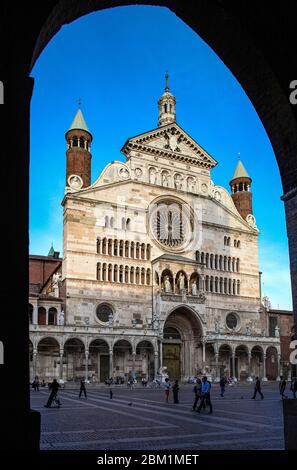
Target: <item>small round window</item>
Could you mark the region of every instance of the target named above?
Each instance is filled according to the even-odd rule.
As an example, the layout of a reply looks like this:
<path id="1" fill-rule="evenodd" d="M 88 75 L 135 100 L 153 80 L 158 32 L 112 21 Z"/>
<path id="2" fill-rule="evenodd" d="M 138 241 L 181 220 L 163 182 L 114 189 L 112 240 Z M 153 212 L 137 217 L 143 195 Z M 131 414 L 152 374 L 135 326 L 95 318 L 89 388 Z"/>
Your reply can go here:
<path id="1" fill-rule="evenodd" d="M 96 313 L 97 317 L 101 322 L 106 323 L 109 321 L 109 317 L 113 315 L 113 312 L 111 307 L 107 304 L 101 304 L 97 306 Z"/>
<path id="2" fill-rule="evenodd" d="M 227 327 L 230 329 L 234 329 L 236 328 L 238 324 L 238 320 L 236 315 L 233 313 L 231 313 L 227 315 L 226 320 Z"/>

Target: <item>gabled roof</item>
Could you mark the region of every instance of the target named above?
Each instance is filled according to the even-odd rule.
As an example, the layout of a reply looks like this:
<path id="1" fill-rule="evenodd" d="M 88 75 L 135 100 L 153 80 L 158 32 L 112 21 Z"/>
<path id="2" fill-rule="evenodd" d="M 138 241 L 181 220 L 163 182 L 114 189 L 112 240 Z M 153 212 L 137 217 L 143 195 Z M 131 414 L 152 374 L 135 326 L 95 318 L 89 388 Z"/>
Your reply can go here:
<path id="1" fill-rule="evenodd" d="M 90 130 L 89 130 L 82 113 L 80 109 L 79 108 L 74 119 L 71 125 L 67 131 L 74 130 L 74 129 L 88 131 L 86 132 L 90 133 Z"/>
<path id="2" fill-rule="evenodd" d="M 131 151 L 134 150 L 151 154 L 154 156 L 162 156 L 171 160 L 176 160 L 185 162 L 202 168 L 211 169 L 217 165 L 217 161 L 207 152 L 191 137 L 175 122 L 174 122 L 130 138 L 125 143 L 121 150 L 128 159 Z M 159 145 L 163 138 L 164 145 Z"/>
<path id="3" fill-rule="evenodd" d="M 197 264 L 197 261 L 194 260 L 183 256 L 171 254 L 164 254 L 153 260 L 153 264 L 154 263 L 161 260 L 167 261 L 165 260 L 171 261 L 195 264 Z"/>
<path id="4" fill-rule="evenodd" d="M 250 178 L 241 160 L 239 159 L 237 163 L 237 165 L 231 181 L 234 179 L 238 178 L 247 177 L 245 178 Z"/>

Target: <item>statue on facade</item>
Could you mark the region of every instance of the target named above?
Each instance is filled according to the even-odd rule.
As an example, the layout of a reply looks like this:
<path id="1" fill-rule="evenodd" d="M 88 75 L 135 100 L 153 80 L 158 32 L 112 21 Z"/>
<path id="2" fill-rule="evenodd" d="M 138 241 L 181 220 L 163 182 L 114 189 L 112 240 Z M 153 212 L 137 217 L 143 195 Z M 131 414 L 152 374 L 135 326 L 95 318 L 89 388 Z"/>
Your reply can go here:
<path id="1" fill-rule="evenodd" d="M 178 191 L 179 190 L 182 188 L 182 179 L 181 174 L 180 176 L 179 174 L 175 176 L 175 187 Z"/>
<path id="2" fill-rule="evenodd" d="M 266 310 L 269 311 L 271 308 L 271 303 L 268 297 L 269 296 L 265 296 L 262 298 L 262 302 Z"/>
<path id="3" fill-rule="evenodd" d="M 279 329 L 278 325 L 276 325 L 275 330 L 275 337 L 279 337 L 280 336 Z"/>
<path id="4" fill-rule="evenodd" d="M 249 335 L 250 337 L 251 333 L 251 325 L 250 324 L 246 324 L 246 335 Z"/>
<path id="5" fill-rule="evenodd" d="M 179 288 L 181 292 L 185 289 L 185 277 L 183 273 L 180 273 L 179 278 Z"/>
<path id="6" fill-rule="evenodd" d="M 61 281 L 61 273 L 54 273 L 52 279 L 53 287 L 57 287 L 59 282 Z"/>
<path id="7" fill-rule="evenodd" d="M 170 280 L 168 274 L 165 278 L 164 282 L 165 288 L 165 292 L 167 293 L 171 292 L 171 285 Z"/>
<path id="8" fill-rule="evenodd" d="M 162 175 L 162 185 L 166 187 L 168 187 L 169 183 L 168 176 L 168 174 L 164 172 Z"/>
<path id="9" fill-rule="evenodd" d="M 60 326 L 64 326 L 65 318 L 64 312 L 62 309 L 59 315 L 59 324 Z"/>
<path id="10" fill-rule="evenodd" d="M 111 311 L 108 317 L 108 323 L 109 327 L 112 327 L 113 325 L 113 314 Z"/>
<path id="11" fill-rule="evenodd" d="M 150 183 L 152 184 L 156 184 L 157 180 L 157 173 L 155 169 L 153 167 L 150 171 Z"/>
<path id="12" fill-rule="evenodd" d="M 197 285 L 196 281 L 193 281 L 192 286 L 192 295 L 195 296 L 197 295 Z"/>

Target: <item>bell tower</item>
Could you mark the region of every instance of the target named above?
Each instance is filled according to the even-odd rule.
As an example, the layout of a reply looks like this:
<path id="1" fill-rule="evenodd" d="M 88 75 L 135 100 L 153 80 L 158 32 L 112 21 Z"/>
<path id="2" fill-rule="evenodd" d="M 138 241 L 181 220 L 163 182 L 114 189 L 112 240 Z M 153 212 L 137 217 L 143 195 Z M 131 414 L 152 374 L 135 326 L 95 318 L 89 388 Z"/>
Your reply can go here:
<path id="1" fill-rule="evenodd" d="M 91 182 L 91 151 L 90 153 L 92 139 L 92 135 L 88 128 L 80 108 L 79 108 L 72 123 L 65 135 L 67 144 L 66 159 L 66 187 L 71 187 L 74 189 L 81 189 L 90 186 Z"/>
<path id="2" fill-rule="evenodd" d="M 159 113 L 158 126 L 159 127 L 172 123 L 176 122 L 176 100 L 174 96 L 170 93 L 168 83 L 168 74 L 166 71 L 165 79 L 166 83 L 165 84 L 165 90 L 158 102 Z"/>
<path id="3" fill-rule="evenodd" d="M 249 176 L 239 157 L 239 159 L 235 171 L 231 180 L 229 184 L 231 188 L 232 194 L 231 196 L 236 207 L 239 213 L 245 221 L 248 214 L 252 214 L 252 201 L 251 184 L 252 180 Z"/>

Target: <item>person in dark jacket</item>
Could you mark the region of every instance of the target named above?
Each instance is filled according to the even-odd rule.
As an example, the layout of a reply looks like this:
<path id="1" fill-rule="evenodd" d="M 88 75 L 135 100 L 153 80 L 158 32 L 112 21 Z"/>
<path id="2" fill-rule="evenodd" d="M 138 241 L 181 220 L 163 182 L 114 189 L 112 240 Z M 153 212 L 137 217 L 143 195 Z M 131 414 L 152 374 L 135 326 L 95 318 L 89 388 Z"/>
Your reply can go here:
<path id="1" fill-rule="evenodd" d="M 43 406 L 49 408 L 50 408 L 53 400 L 56 396 L 59 388 L 59 385 L 56 379 L 54 379 L 52 383 L 51 383 L 49 387 L 51 391 L 51 392 L 46 405 Z"/>
<path id="2" fill-rule="evenodd" d="M 87 400 L 87 395 L 86 391 L 85 382 L 84 380 L 81 380 L 80 384 L 80 388 L 79 397 L 80 399 L 83 392 L 85 397 Z"/>
<path id="3" fill-rule="evenodd" d="M 291 390 L 293 394 L 293 398 L 296 399 L 297 385 L 297 378 L 295 377 L 293 377 L 291 381 L 291 385 L 290 390 Z"/>
<path id="4" fill-rule="evenodd" d="M 224 397 L 225 390 L 225 386 L 227 383 L 227 381 L 225 377 L 221 377 L 220 382 L 220 389 L 221 391 L 220 396 L 223 397 Z"/>
<path id="5" fill-rule="evenodd" d="M 284 391 L 285 393 L 286 385 L 286 381 L 283 376 L 280 376 L 280 380 L 281 378 L 279 385 L 279 391 L 282 399 L 287 398 L 289 398 L 285 395 Z"/>
<path id="6" fill-rule="evenodd" d="M 197 410 L 198 414 L 199 412 L 200 414 L 202 406 L 205 410 L 205 403 L 208 407 L 209 405 L 210 410 L 209 413 L 213 413 L 213 410 L 211 401 L 210 397 L 211 383 L 208 381 L 206 376 L 205 375 L 202 379 L 202 386 L 201 390 L 202 394 L 202 398 L 199 406 Z"/>
<path id="7" fill-rule="evenodd" d="M 194 395 L 195 393 L 195 398 L 192 409 L 194 412 L 196 409 L 196 407 L 198 403 L 199 399 L 202 400 L 202 393 L 201 391 L 202 387 L 202 383 L 200 378 L 198 378 L 195 385 L 193 389 Z M 205 404 L 204 402 L 203 407 L 205 410 Z"/>
<path id="8" fill-rule="evenodd" d="M 178 394 L 179 390 L 178 380 L 175 380 L 174 384 L 173 384 L 172 388 L 174 403 L 176 404 L 180 403 L 179 402 Z"/>
<path id="9" fill-rule="evenodd" d="M 261 397 L 261 399 L 264 399 L 264 396 L 261 390 L 261 380 L 260 382 L 259 377 L 256 377 L 255 380 L 256 380 L 255 383 L 254 394 L 252 398 L 253 399 L 257 398 L 256 397 L 256 394 L 259 393 Z"/>

